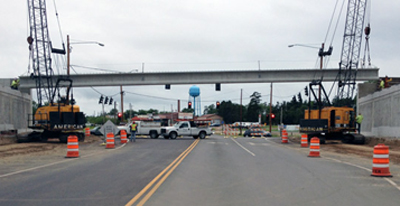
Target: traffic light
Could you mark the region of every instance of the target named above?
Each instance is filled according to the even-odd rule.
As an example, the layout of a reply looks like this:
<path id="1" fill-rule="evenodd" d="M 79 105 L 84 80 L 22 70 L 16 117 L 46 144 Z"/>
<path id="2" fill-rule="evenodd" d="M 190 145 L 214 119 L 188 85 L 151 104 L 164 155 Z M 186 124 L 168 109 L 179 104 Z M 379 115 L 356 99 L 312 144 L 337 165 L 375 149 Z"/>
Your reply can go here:
<path id="1" fill-rule="evenodd" d="M 113 100 L 112 96 L 109 101 L 109 105 L 112 105 L 113 101 Z"/>
<path id="2" fill-rule="evenodd" d="M 216 103 L 216 107 L 218 110 L 220 106 L 220 102 L 218 100 Z"/>
<path id="3" fill-rule="evenodd" d="M 305 95 L 308 96 L 308 87 L 306 85 L 305 90 Z"/>
<path id="4" fill-rule="evenodd" d="M 105 99 L 104 104 L 108 104 L 108 97 L 105 97 Z"/>
<path id="5" fill-rule="evenodd" d="M 216 91 L 220 91 L 221 89 L 221 84 L 220 83 L 216 83 L 215 85 L 215 89 Z"/>
<path id="6" fill-rule="evenodd" d="M 271 119 L 274 119 L 275 118 L 275 114 L 271 113 Z"/>
<path id="7" fill-rule="evenodd" d="M 188 104 L 188 109 L 191 109 L 192 107 L 192 102 L 189 101 Z"/>
<path id="8" fill-rule="evenodd" d="M 121 122 L 122 120 L 122 113 L 120 111 L 118 114 L 118 118 Z"/>
<path id="9" fill-rule="evenodd" d="M 99 100 L 99 104 L 102 104 L 103 102 L 104 97 L 102 95 Z"/>

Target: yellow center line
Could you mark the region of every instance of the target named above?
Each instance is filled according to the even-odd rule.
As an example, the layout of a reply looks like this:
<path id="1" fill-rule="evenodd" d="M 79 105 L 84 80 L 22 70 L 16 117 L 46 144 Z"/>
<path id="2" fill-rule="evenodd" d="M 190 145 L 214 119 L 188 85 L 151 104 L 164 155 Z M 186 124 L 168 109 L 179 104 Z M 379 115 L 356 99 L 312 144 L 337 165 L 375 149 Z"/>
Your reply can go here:
<path id="1" fill-rule="evenodd" d="M 199 141 L 199 139 L 197 139 L 182 153 L 168 166 L 159 174 L 147 185 L 132 199 L 126 204 L 126 206 L 130 206 L 134 204 L 137 200 L 141 198 L 143 194 L 147 192 L 147 190 L 151 188 L 155 182 L 156 182 L 173 166 L 174 166 L 172 170 L 168 172 L 167 177 L 169 176 L 169 175 L 180 163 L 193 149 L 197 144 Z M 150 196 L 149 194 L 146 195 L 147 199 L 143 202 L 143 200 L 138 204 L 144 204 L 150 197 L 155 191 L 162 183 L 166 178 L 165 176 L 156 186 L 157 187 L 155 190 L 154 188 L 150 191 L 153 191 Z M 174 164 L 177 163 L 178 161 L 178 164 Z"/>

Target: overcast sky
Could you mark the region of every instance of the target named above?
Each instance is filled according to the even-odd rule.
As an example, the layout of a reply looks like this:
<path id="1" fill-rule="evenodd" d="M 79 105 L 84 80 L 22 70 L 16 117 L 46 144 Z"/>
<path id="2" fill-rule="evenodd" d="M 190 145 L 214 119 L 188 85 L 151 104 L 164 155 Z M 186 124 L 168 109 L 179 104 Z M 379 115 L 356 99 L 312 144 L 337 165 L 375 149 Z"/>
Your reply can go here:
<path id="1" fill-rule="evenodd" d="M 85 68 L 88 67 L 117 72 L 156 71 L 191 71 L 241 69 L 284 69 L 319 68 L 317 56 L 318 49 L 298 46 L 289 48 L 289 44 L 303 44 L 319 47 L 323 41 L 328 45 L 332 44 L 334 51 L 326 67 L 336 69 L 341 55 L 346 6 L 340 20 L 335 35 L 332 27 L 328 34 L 329 23 L 337 0 L 274 0 L 229 1 L 215 0 L 187 1 L 179 0 L 121 0 L 117 1 L 107 0 L 55 0 L 60 24 L 60 29 L 57 24 L 54 1 L 47 0 L 47 8 L 50 36 L 54 47 L 61 48 L 61 44 L 69 34 L 72 43 L 94 41 L 104 43 L 104 48 L 94 44 L 72 44 L 71 63 L 73 67 L 72 74 L 99 73 L 104 71 Z M 370 43 L 372 65 L 380 68 L 380 76 L 400 76 L 399 62 L 400 28 L 397 21 L 400 20 L 400 1 L 373 1 L 365 21 L 370 22 L 372 29 Z M 26 39 L 29 34 L 27 1 L 3 1 L 0 12 L 1 19 L 0 58 L 1 78 L 10 78 L 28 74 L 28 45 Z M 189 88 L 193 85 L 172 85 L 168 92 L 161 86 L 125 86 L 124 109 L 128 109 L 130 102 L 134 110 L 151 108 L 168 111 L 177 109 L 177 99 L 182 100 L 181 108 L 187 107 Z M 248 104 L 250 95 L 255 91 L 262 93 L 262 102 L 269 102 L 270 84 L 266 84 L 222 85 L 222 91 L 217 92 L 214 85 L 199 85 L 201 94 L 201 107 L 228 100 L 239 103 L 241 89 L 243 89 L 243 104 Z M 91 115 L 103 110 L 98 102 L 100 95 L 111 96 L 120 104 L 119 87 L 97 87 L 93 88 L 74 88 L 74 98 L 85 113 Z M 273 102 L 290 101 L 293 95 L 302 92 L 307 83 L 302 84 L 273 84 Z M 56 68 L 56 73 L 65 73 L 65 65 L 59 60 L 53 60 L 64 66 Z M 104 110 L 109 111 L 112 107 L 107 105 Z M 339 10 L 343 0 L 338 1 Z M 337 22 L 337 15 L 332 21 Z"/>

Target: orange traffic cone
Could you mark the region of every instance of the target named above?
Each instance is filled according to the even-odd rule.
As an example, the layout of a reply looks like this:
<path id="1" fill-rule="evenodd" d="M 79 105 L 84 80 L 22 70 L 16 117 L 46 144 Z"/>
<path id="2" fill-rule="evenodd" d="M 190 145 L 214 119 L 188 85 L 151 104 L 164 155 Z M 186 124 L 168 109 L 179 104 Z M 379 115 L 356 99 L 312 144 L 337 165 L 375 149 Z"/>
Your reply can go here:
<path id="1" fill-rule="evenodd" d="M 307 134 L 302 134 L 301 137 L 301 147 L 308 147 L 308 139 Z"/>
<path id="2" fill-rule="evenodd" d="M 78 137 L 75 135 L 71 135 L 68 137 L 67 148 L 67 154 L 66 158 L 74 158 L 79 157 L 79 150 Z"/>
<path id="3" fill-rule="evenodd" d="M 312 139 L 311 137 L 310 146 L 310 152 L 308 156 L 309 157 L 320 157 L 320 143 L 319 138 L 315 137 L 313 137 Z"/>
<path id="4" fill-rule="evenodd" d="M 120 134 L 121 138 L 121 144 L 127 143 L 128 142 L 127 138 L 127 134 L 125 130 L 121 130 Z"/>
<path id="5" fill-rule="evenodd" d="M 107 133 L 106 138 L 106 149 L 111 149 L 115 148 L 114 135 L 113 133 Z"/>
<path id="6" fill-rule="evenodd" d="M 86 127 L 85 130 L 85 136 L 90 136 L 90 128 Z"/>
<path id="7" fill-rule="evenodd" d="M 373 165 L 372 172 L 371 176 L 384 177 L 392 177 L 392 176 L 389 170 L 389 147 L 383 144 L 379 144 L 374 147 L 373 156 Z"/>
<path id="8" fill-rule="evenodd" d="M 288 134 L 285 129 L 284 131 L 283 129 L 282 134 L 282 143 L 288 143 Z"/>

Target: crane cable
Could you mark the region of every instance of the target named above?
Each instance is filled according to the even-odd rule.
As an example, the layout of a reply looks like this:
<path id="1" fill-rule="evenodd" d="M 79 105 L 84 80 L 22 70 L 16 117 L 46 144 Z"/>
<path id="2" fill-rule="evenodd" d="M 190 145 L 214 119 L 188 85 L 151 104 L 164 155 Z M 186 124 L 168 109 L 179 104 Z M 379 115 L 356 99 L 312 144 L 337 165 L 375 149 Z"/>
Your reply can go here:
<path id="1" fill-rule="evenodd" d="M 330 46 L 332 46 L 334 39 L 339 23 L 340 20 L 343 13 L 344 6 L 345 4 L 345 0 L 343 0 L 342 3 L 340 10 L 340 12 L 338 14 L 336 22 L 335 27 L 330 44 Z M 332 85 L 328 94 L 328 98 L 330 96 L 335 86 L 337 78 L 336 78 Z M 332 18 L 331 21 L 334 17 L 334 15 L 336 12 L 337 5 L 339 0 L 337 0 L 336 3 L 334 11 L 332 15 Z M 327 65 L 327 62 L 326 63 Z"/>
<path id="2" fill-rule="evenodd" d="M 371 66 L 370 48 L 369 45 L 369 35 L 371 31 L 370 22 L 371 8 L 371 4 L 370 2 L 370 6 L 366 5 L 367 10 L 366 11 L 367 26 L 364 31 L 365 37 L 366 43 L 365 41 L 364 55 L 362 61 L 362 67 L 360 68 L 365 68 L 366 55 L 368 54 L 368 66 Z M 368 0 L 367 3 L 368 5 Z"/>
<path id="3" fill-rule="evenodd" d="M 327 42 L 330 31 L 332 27 L 333 22 L 335 18 L 337 11 L 339 0 L 336 0 L 335 6 L 330 19 L 327 31 L 325 36 L 324 43 L 324 44 Z M 339 22 L 344 6 L 344 0 L 343 2 L 340 11 L 337 16 L 338 16 L 336 22 L 334 29 L 329 46 L 330 47 L 332 47 L 335 36 Z M 322 64 L 322 68 L 326 68 L 330 60 L 330 56 L 327 56 L 327 58 L 324 58 L 324 60 Z M 321 76 L 320 81 L 322 82 L 324 75 L 325 70 L 324 72 L 323 70 Z M 317 60 L 322 57 L 318 57 L 315 64 L 315 67 L 317 67 L 319 61 Z M 315 72 L 314 79 L 316 79 L 316 74 Z M 328 97 L 330 96 L 330 92 L 328 96 Z"/>

